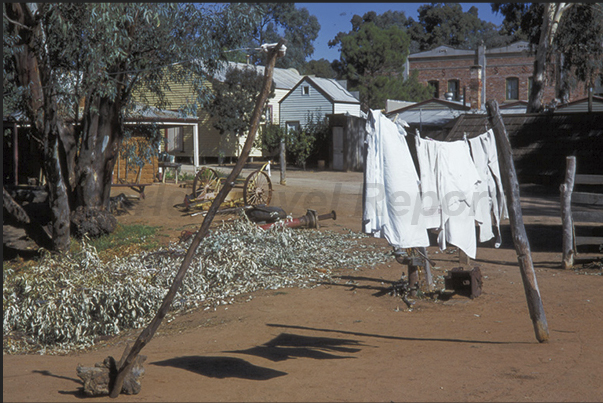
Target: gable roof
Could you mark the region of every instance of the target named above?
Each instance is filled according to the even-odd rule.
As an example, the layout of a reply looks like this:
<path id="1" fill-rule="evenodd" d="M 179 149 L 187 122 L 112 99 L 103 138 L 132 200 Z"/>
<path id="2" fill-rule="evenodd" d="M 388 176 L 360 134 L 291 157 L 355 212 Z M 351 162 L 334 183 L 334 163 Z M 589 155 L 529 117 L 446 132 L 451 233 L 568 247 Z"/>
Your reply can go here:
<path id="1" fill-rule="evenodd" d="M 291 93 L 303 83 L 306 82 L 316 89 L 332 103 L 337 103 L 360 104 L 360 101 L 356 98 L 340 84 L 337 80 L 333 79 L 320 78 L 316 77 L 305 76 L 278 102 L 283 102 Z"/>
<path id="2" fill-rule="evenodd" d="M 273 71 L 273 80 L 277 89 L 291 90 L 302 78 L 302 77 L 297 70 L 292 68 L 286 69 L 275 67 Z M 251 68 L 263 76 L 265 70 L 264 66 L 257 66 L 243 63 L 227 62 L 213 76 L 217 81 L 224 82 L 226 73 L 229 67 L 233 67 L 241 70 L 247 68 Z"/>

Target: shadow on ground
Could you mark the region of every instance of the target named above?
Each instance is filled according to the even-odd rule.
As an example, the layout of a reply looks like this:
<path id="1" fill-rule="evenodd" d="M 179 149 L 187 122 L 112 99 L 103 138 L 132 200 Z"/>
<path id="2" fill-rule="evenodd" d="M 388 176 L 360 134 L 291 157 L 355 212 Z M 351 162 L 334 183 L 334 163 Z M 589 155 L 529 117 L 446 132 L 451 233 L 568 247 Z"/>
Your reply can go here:
<path id="1" fill-rule="evenodd" d="M 161 361 L 152 362 L 151 365 L 164 366 L 169 366 L 184 369 L 207 377 L 223 379 L 226 378 L 237 378 L 260 381 L 267 380 L 286 375 L 287 373 L 264 367 L 254 365 L 242 359 L 233 357 L 209 356 L 183 356 Z"/>
<path id="2" fill-rule="evenodd" d="M 296 358 L 308 358 L 320 360 L 329 359 L 337 359 L 354 358 L 349 355 L 338 355 L 333 353 L 344 353 L 348 354 L 360 351 L 356 346 L 363 346 L 358 341 L 349 339 L 339 339 L 333 338 L 304 336 L 286 333 L 281 333 L 279 336 L 260 346 L 253 347 L 245 350 L 229 351 L 227 353 L 235 353 L 253 355 L 268 359 L 275 362 Z"/>

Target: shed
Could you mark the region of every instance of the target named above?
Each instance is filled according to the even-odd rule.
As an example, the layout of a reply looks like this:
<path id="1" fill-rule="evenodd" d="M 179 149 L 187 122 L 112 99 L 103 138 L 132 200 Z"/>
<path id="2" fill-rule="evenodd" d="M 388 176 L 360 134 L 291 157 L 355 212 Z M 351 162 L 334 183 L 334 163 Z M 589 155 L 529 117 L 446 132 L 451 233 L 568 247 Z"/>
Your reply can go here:
<path id="1" fill-rule="evenodd" d="M 366 118 L 342 114 L 334 114 L 332 115 L 327 115 L 329 119 L 329 127 L 332 134 L 329 149 L 329 154 L 330 158 L 329 165 L 331 169 L 342 171 L 362 171 L 364 164 L 364 143 L 366 136 Z"/>
<path id="2" fill-rule="evenodd" d="M 560 105 L 555 109 L 555 113 L 565 113 L 588 112 L 589 104 L 588 98 L 583 98 L 566 104 Z M 592 96 L 592 112 L 603 112 L 603 97 L 599 96 Z"/>
<path id="3" fill-rule="evenodd" d="M 468 112 L 472 109 L 461 102 L 444 100 L 436 98 L 433 98 L 428 100 L 416 103 L 397 109 L 390 111 L 386 116 L 393 120 L 404 120 L 410 125 L 408 132 L 413 133 L 418 129 L 423 136 L 434 138 L 438 138 L 448 131 L 447 125 L 463 114 Z"/>
<path id="4" fill-rule="evenodd" d="M 329 114 L 346 114 L 361 117 L 360 101 L 355 98 L 338 80 L 305 76 L 280 100 L 280 125 L 292 129 L 297 129 L 308 124 L 311 119 L 318 120 Z"/>
<path id="5" fill-rule="evenodd" d="M 560 184 L 564 179 L 567 156 L 576 156 L 578 162 L 577 173 L 603 174 L 603 165 L 600 160 L 603 153 L 603 112 L 581 113 L 557 113 L 540 114 L 501 114 L 513 151 L 513 155 L 518 177 L 522 182 L 545 184 Z M 465 135 L 469 138 L 475 137 L 484 132 L 489 124 L 487 115 L 463 115 L 457 120 L 452 128 L 441 140 L 450 141 L 462 139 Z"/>

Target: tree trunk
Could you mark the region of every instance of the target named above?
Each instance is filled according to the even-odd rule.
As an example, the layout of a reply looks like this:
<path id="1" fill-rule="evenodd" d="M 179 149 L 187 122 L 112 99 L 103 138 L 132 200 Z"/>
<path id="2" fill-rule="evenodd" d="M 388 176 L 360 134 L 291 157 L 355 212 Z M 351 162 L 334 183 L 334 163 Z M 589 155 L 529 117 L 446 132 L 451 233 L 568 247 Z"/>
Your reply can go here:
<path id="1" fill-rule="evenodd" d="M 83 118 L 82 143 L 76 164 L 77 176 L 75 208 L 81 206 L 88 208 L 107 208 L 111 187 L 111 178 L 119 147 L 123 138 L 123 133 L 119 117 L 121 106 L 120 102 L 94 96 L 87 105 Z"/>
<path id="2" fill-rule="evenodd" d="M 61 163 L 60 142 L 60 131 L 64 129 L 64 124 L 56 115 L 56 110 L 54 110 L 54 103 L 49 103 L 51 108 L 46 108 L 44 142 L 42 147 L 43 163 L 44 171 L 48 185 L 48 200 L 51 212 L 52 232 L 53 249 L 57 251 L 65 251 L 69 249 L 70 243 L 70 208 L 67 188 L 63 174 L 63 167 Z"/>
<path id="3" fill-rule="evenodd" d="M 564 3 L 546 3 L 543 15 L 543 23 L 535 57 L 532 82 L 532 88 L 529 97 L 527 109 L 527 113 L 538 113 L 543 111 L 544 107 L 544 96 L 547 60 L 549 59 L 549 52 L 553 41 L 561 18 L 563 14 L 572 4 Z"/>
<path id="4" fill-rule="evenodd" d="M 51 211 L 52 229 L 52 249 L 58 251 L 63 251 L 69 248 L 70 240 L 69 201 L 64 172 L 64 166 L 61 162 L 64 154 L 61 150 L 60 137 L 66 131 L 65 124 L 58 115 L 58 109 L 56 97 L 53 93 L 46 93 L 45 88 L 50 91 L 52 79 L 46 74 L 47 70 L 42 62 L 44 59 L 39 52 L 43 52 L 39 45 L 43 40 L 43 33 L 39 23 L 34 16 L 28 5 L 14 3 L 5 7 L 8 17 L 15 21 L 10 23 L 9 29 L 21 37 L 22 45 L 14 56 L 15 65 L 20 86 L 28 89 L 29 93 L 26 106 L 27 114 L 30 121 L 34 137 L 37 141 L 43 157 L 43 170 L 48 184 L 49 192 L 48 199 Z"/>

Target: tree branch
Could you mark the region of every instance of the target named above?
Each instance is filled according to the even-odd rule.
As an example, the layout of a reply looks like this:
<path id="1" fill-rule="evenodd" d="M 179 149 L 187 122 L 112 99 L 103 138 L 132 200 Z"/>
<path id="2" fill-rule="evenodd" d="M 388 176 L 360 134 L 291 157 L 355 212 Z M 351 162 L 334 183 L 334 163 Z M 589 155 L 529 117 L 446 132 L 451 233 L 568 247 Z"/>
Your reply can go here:
<path id="1" fill-rule="evenodd" d="M 4 18 L 5 18 L 11 23 L 24 29 L 26 29 L 30 31 L 33 31 L 33 28 L 27 26 L 17 21 L 13 20 L 8 17 L 6 13 L 3 13 Z"/>

